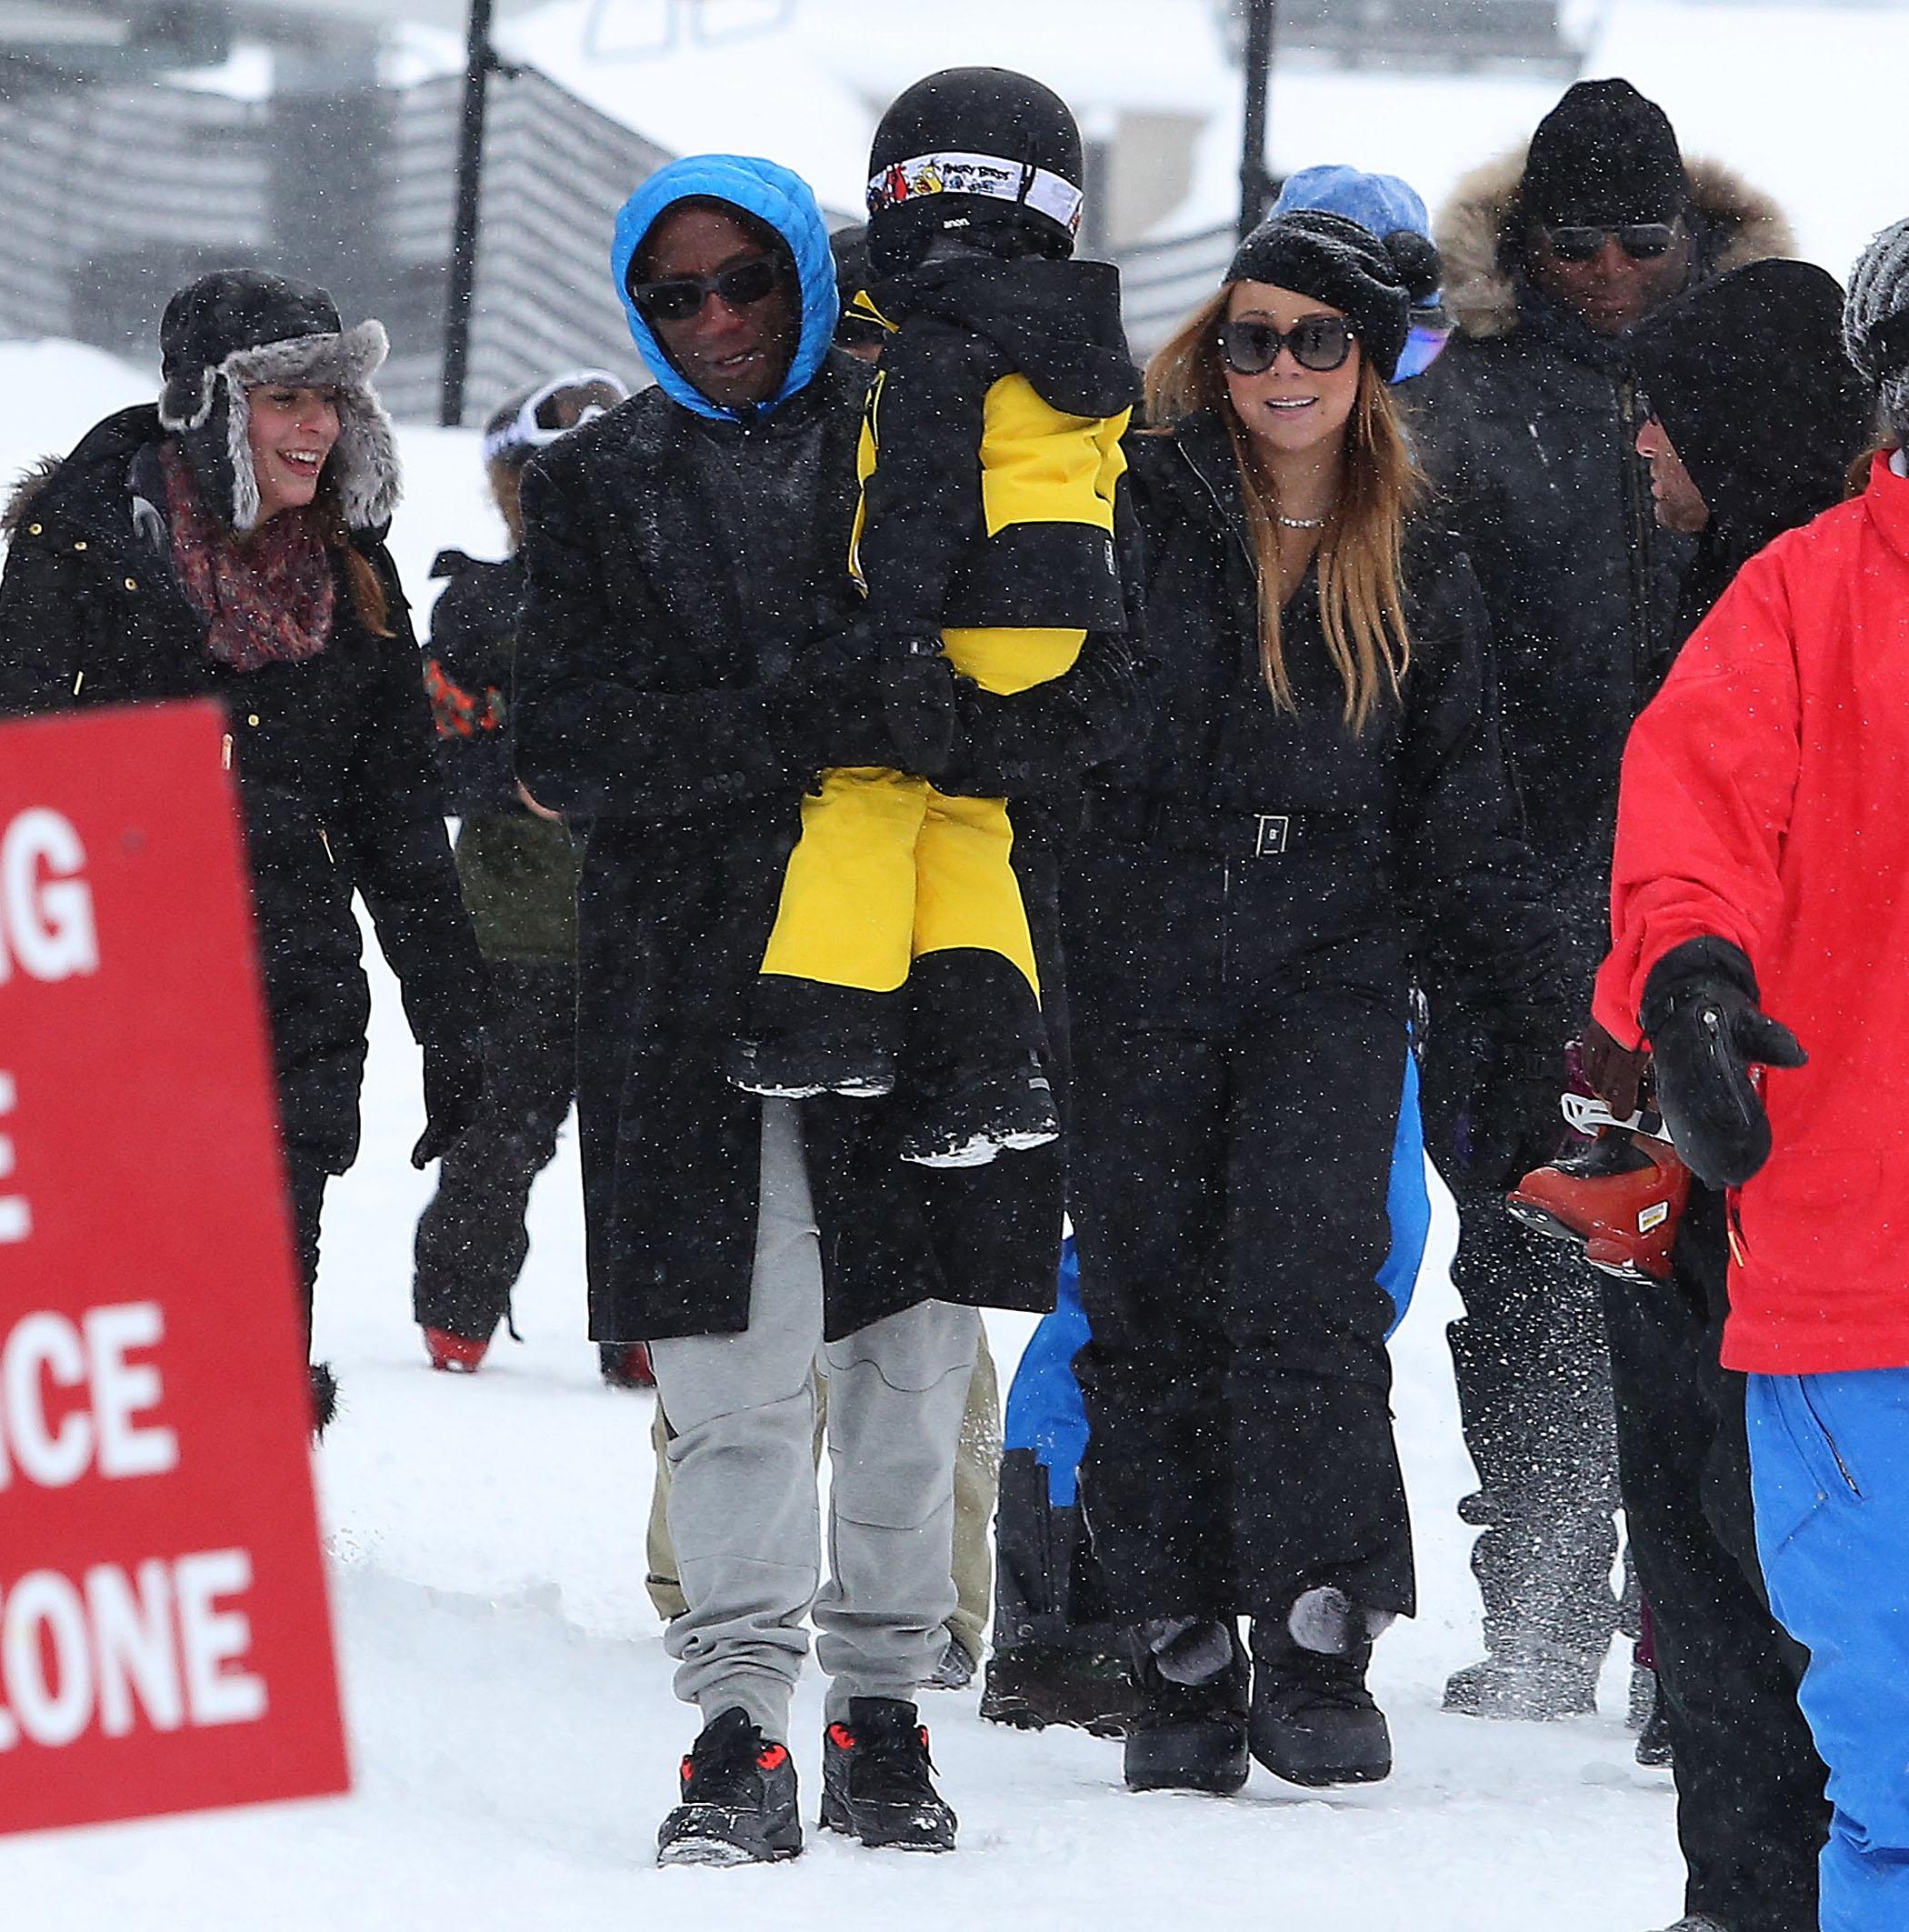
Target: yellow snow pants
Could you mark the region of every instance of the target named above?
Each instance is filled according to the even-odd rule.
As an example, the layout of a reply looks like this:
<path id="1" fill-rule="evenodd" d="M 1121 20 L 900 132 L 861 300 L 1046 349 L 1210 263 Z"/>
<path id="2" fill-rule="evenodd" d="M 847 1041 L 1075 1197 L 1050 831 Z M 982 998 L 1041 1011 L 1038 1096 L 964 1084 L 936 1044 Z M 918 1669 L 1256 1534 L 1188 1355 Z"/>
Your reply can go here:
<path id="1" fill-rule="evenodd" d="M 785 872 L 778 913 L 761 969 L 770 974 L 875 992 L 892 992 L 906 982 L 913 959 L 938 950 L 977 949 L 999 955 L 1016 966 L 1037 998 L 1039 983 L 1025 910 L 1011 863 L 1013 835 L 1006 800 L 947 796 L 922 779 L 881 767 L 830 769 L 803 803 L 801 835 Z M 944 646 L 955 669 L 992 691 L 1010 693 L 1060 676 L 1072 666 L 1084 640 L 1084 631 L 992 628 L 945 630 Z"/>

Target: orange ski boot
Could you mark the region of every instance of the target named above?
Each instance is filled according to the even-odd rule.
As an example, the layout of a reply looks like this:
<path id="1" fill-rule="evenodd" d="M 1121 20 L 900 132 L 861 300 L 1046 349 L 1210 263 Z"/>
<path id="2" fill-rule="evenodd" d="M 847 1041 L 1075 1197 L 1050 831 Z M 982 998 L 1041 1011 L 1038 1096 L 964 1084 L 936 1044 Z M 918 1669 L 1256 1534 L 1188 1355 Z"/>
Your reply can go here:
<path id="1" fill-rule="evenodd" d="M 1668 1279 L 1676 1230 L 1688 1198 L 1690 1175 L 1654 1112 L 1641 1110 L 1624 1122 L 1614 1118 L 1601 1101 L 1576 1095 L 1564 1096 L 1565 1116 L 1584 1140 L 1529 1174 L 1506 1196 L 1507 1210 L 1524 1226 L 1549 1236 L 1579 1244 L 1591 1265 L 1623 1279 L 1645 1283 Z"/>

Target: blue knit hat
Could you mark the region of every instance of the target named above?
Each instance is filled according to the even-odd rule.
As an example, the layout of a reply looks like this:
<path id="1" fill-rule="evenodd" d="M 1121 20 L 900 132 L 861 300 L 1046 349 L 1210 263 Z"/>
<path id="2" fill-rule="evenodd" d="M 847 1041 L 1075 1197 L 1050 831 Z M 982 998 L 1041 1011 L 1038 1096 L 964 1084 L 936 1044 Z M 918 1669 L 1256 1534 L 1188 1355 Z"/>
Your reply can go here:
<path id="1" fill-rule="evenodd" d="M 1421 196 L 1406 181 L 1395 175 L 1364 171 L 1339 163 L 1307 167 L 1287 177 L 1271 212 L 1274 217 L 1307 209 L 1339 214 L 1380 237 L 1407 229 L 1432 240 L 1429 213 Z M 1436 290 L 1414 305 L 1422 308 L 1436 307 L 1440 297 Z"/>

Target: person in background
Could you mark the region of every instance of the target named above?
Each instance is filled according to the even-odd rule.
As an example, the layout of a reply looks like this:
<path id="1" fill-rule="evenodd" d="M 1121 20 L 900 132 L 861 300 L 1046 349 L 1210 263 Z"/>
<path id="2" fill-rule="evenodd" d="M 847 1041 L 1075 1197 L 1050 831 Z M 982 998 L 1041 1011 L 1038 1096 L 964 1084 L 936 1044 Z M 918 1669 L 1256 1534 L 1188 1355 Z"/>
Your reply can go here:
<path id="1" fill-rule="evenodd" d="M 1909 707 L 1903 702 L 1909 626 L 1909 220 L 1880 235 L 1854 268 L 1844 312 L 1844 341 L 1884 424 L 1859 496 L 1778 538 L 1748 562 L 1688 642 L 1624 750 L 1612 886 L 1612 951 L 1597 975 L 1595 1016 L 1621 1048 L 1650 1047 L 1663 1116 L 1678 1151 L 1705 1186 L 1722 1191 L 1730 1261 L 1722 1361 L 1743 1374 L 1757 1550 L 1775 1615 L 1809 1654 L 1799 1697 L 1828 1772 L 1832 1817 L 1819 1867 L 1818 1924 L 1827 1932 L 1882 1932 L 1909 1924 L 1909 1788 L 1902 1773 L 1909 1692 L 1903 1581 L 1909 1569 L 1909 1319 L 1898 1233 L 1909 1189 L 1896 1108 L 1909 1074 L 1897 884 L 1909 870 Z"/>
<path id="2" fill-rule="evenodd" d="M 1094 1545 L 1117 1614 L 1133 1627 L 1142 1709 L 1125 1734 L 1128 1786 L 1237 1791 L 1252 1757 L 1290 1782 L 1316 1787 L 1387 1777 L 1392 1740 L 1365 1680 L 1374 1637 L 1415 1604 L 1410 1532 L 1389 1407 L 1392 1298 L 1379 1285 L 1412 978 L 1422 955 L 1495 1016 L 1504 1057 L 1532 1076 L 1494 1084 L 1499 1116 L 1477 1124 L 1512 1171 L 1555 1101 L 1535 1056 L 1562 1030 L 1552 978 L 1555 933 L 1532 883 L 1516 806 L 1499 757 L 1479 595 L 1463 552 L 1414 506 L 1421 491 L 1391 389 L 1415 299 L 1437 285 L 1437 257 L 1424 237 L 1308 211 L 1271 218 L 1240 245 L 1224 283 L 1149 365 L 1147 434 L 1130 446 L 1153 675 L 1151 726 L 1139 746 L 1094 776 L 1085 826 L 1064 871 L 1063 934 L 1074 978 L 1076 1082 L 1070 1192 L 1092 1339 L 1081 1356 Z"/>
<path id="3" fill-rule="evenodd" d="M 324 290 L 248 269 L 205 275 L 171 297 L 159 330 L 164 386 L 157 405 L 124 410 L 95 425 L 67 458 L 45 462 L 15 494 L 5 519 L 11 542 L 0 590 L 0 716 L 210 696 L 229 717 L 225 749 L 244 815 L 309 1347 L 324 1189 L 355 1159 L 370 1000 L 353 896 L 363 896 L 423 1054 L 426 1124 L 411 1157 L 419 1168 L 449 1152 L 477 1115 L 483 1089 L 484 966 L 456 887 L 407 609 L 384 537 L 401 487 L 394 431 L 372 385 L 387 342 L 376 321 L 347 329 Z M 310 1367 L 315 1428 L 332 1419 L 336 1382 L 324 1362 Z"/>
<path id="4" fill-rule="evenodd" d="M 1567 1011 L 1582 1014 L 1604 943 L 1606 880 L 1619 756 L 1630 724 L 1662 678 L 1679 641 L 1680 590 L 1694 543 L 1655 523 L 1648 466 L 1635 447 L 1648 412 L 1628 355 L 1627 332 L 1696 280 L 1789 249 L 1788 229 L 1769 202 L 1714 164 L 1687 165 L 1664 112 L 1620 79 L 1576 84 L 1538 126 L 1527 148 L 1464 180 L 1435 224 L 1454 336 L 1414 389 L 1414 442 L 1479 577 L 1489 620 L 1506 756 L 1524 804 L 1543 894 L 1563 918 Z M 1460 1513 L 1480 1530 L 1472 1558 L 1484 1605 L 1485 1654 L 1447 1682 L 1446 1708 L 1483 1717 L 1562 1717 L 1589 1712 L 1620 1614 L 1611 1580 L 1617 1546 L 1615 1436 L 1600 1289 L 1590 1270 L 1506 1216 L 1497 1176 L 1470 1156 L 1467 1108 L 1479 1089 L 1481 1014 L 1432 985 L 1425 1076 L 1428 1142 L 1459 1203 L 1460 1241 L 1453 1276 L 1465 1307 L 1450 1337 L 1465 1437 L 1481 1482 Z"/>
<path id="5" fill-rule="evenodd" d="M 442 1165 L 437 1188 L 416 1225 L 413 1310 L 434 1368 L 473 1374 L 483 1361 L 499 1324 L 511 1326 L 511 1296 L 529 1249 L 525 1217 L 532 1184 L 551 1159 L 575 1094 L 575 846 L 562 820 L 527 799 L 510 769 L 509 701 L 516 631 L 525 593 L 519 487 L 525 463 L 561 435 L 619 405 L 629 393 L 620 377 L 603 370 L 572 370 L 508 399 L 486 423 L 482 451 L 488 482 L 509 540 L 509 555 L 493 563 L 446 549 L 433 563 L 432 576 L 448 580 L 433 609 L 425 667 L 448 810 L 462 820 L 455 851 L 460 884 L 488 968 L 491 994 L 485 1039 L 486 1096 L 479 1119 Z M 645 1385 L 650 1376 L 640 1344 L 603 1346 L 601 1371 L 614 1385 Z"/>

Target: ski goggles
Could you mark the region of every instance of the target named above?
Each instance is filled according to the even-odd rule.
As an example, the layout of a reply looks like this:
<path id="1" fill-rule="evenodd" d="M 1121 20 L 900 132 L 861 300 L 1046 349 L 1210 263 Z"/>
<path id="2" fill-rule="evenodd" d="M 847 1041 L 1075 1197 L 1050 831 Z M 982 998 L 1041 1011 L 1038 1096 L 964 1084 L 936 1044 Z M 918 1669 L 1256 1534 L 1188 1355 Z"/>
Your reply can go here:
<path id="1" fill-rule="evenodd" d="M 675 322 L 685 321 L 699 312 L 714 294 L 734 309 L 752 305 L 769 296 L 782 276 L 782 265 L 770 255 L 759 255 L 730 265 L 707 277 L 679 277 L 630 285 L 630 297 L 647 320 Z"/>
<path id="2" fill-rule="evenodd" d="M 1633 260 L 1658 259 L 1667 253 L 1677 238 L 1680 230 L 1675 223 L 1637 223 L 1612 225 L 1557 225 L 1540 228 L 1552 253 L 1563 262 L 1587 263 L 1600 253 L 1607 239 L 1614 238 L 1622 251 Z"/>
<path id="3" fill-rule="evenodd" d="M 1305 316 L 1284 333 L 1265 322 L 1231 318 L 1221 325 L 1217 339 L 1224 362 L 1236 374 L 1250 375 L 1264 373 L 1273 367 L 1283 349 L 1289 349 L 1300 367 L 1318 374 L 1337 370 L 1347 361 L 1355 335 L 1346 320 L 1338 316 Z"/>
<path id="4" fill-rule="evenodd" d="M 629 396 L 628 385 L 613 373 L 599 369 L 576 369 L 554 377 L 527 396 L 512 419 L 485 435 L 482 449 L 484 460 L 489 464 L 518 451 L 542 448 L 575 428 L 607 412 L 607 408 Z M 596 390 L 611 397 L 611 403 L 590 401 L 568 423 L 558 420 L 555 404 L 561 395 L 585 390 Z"/>

